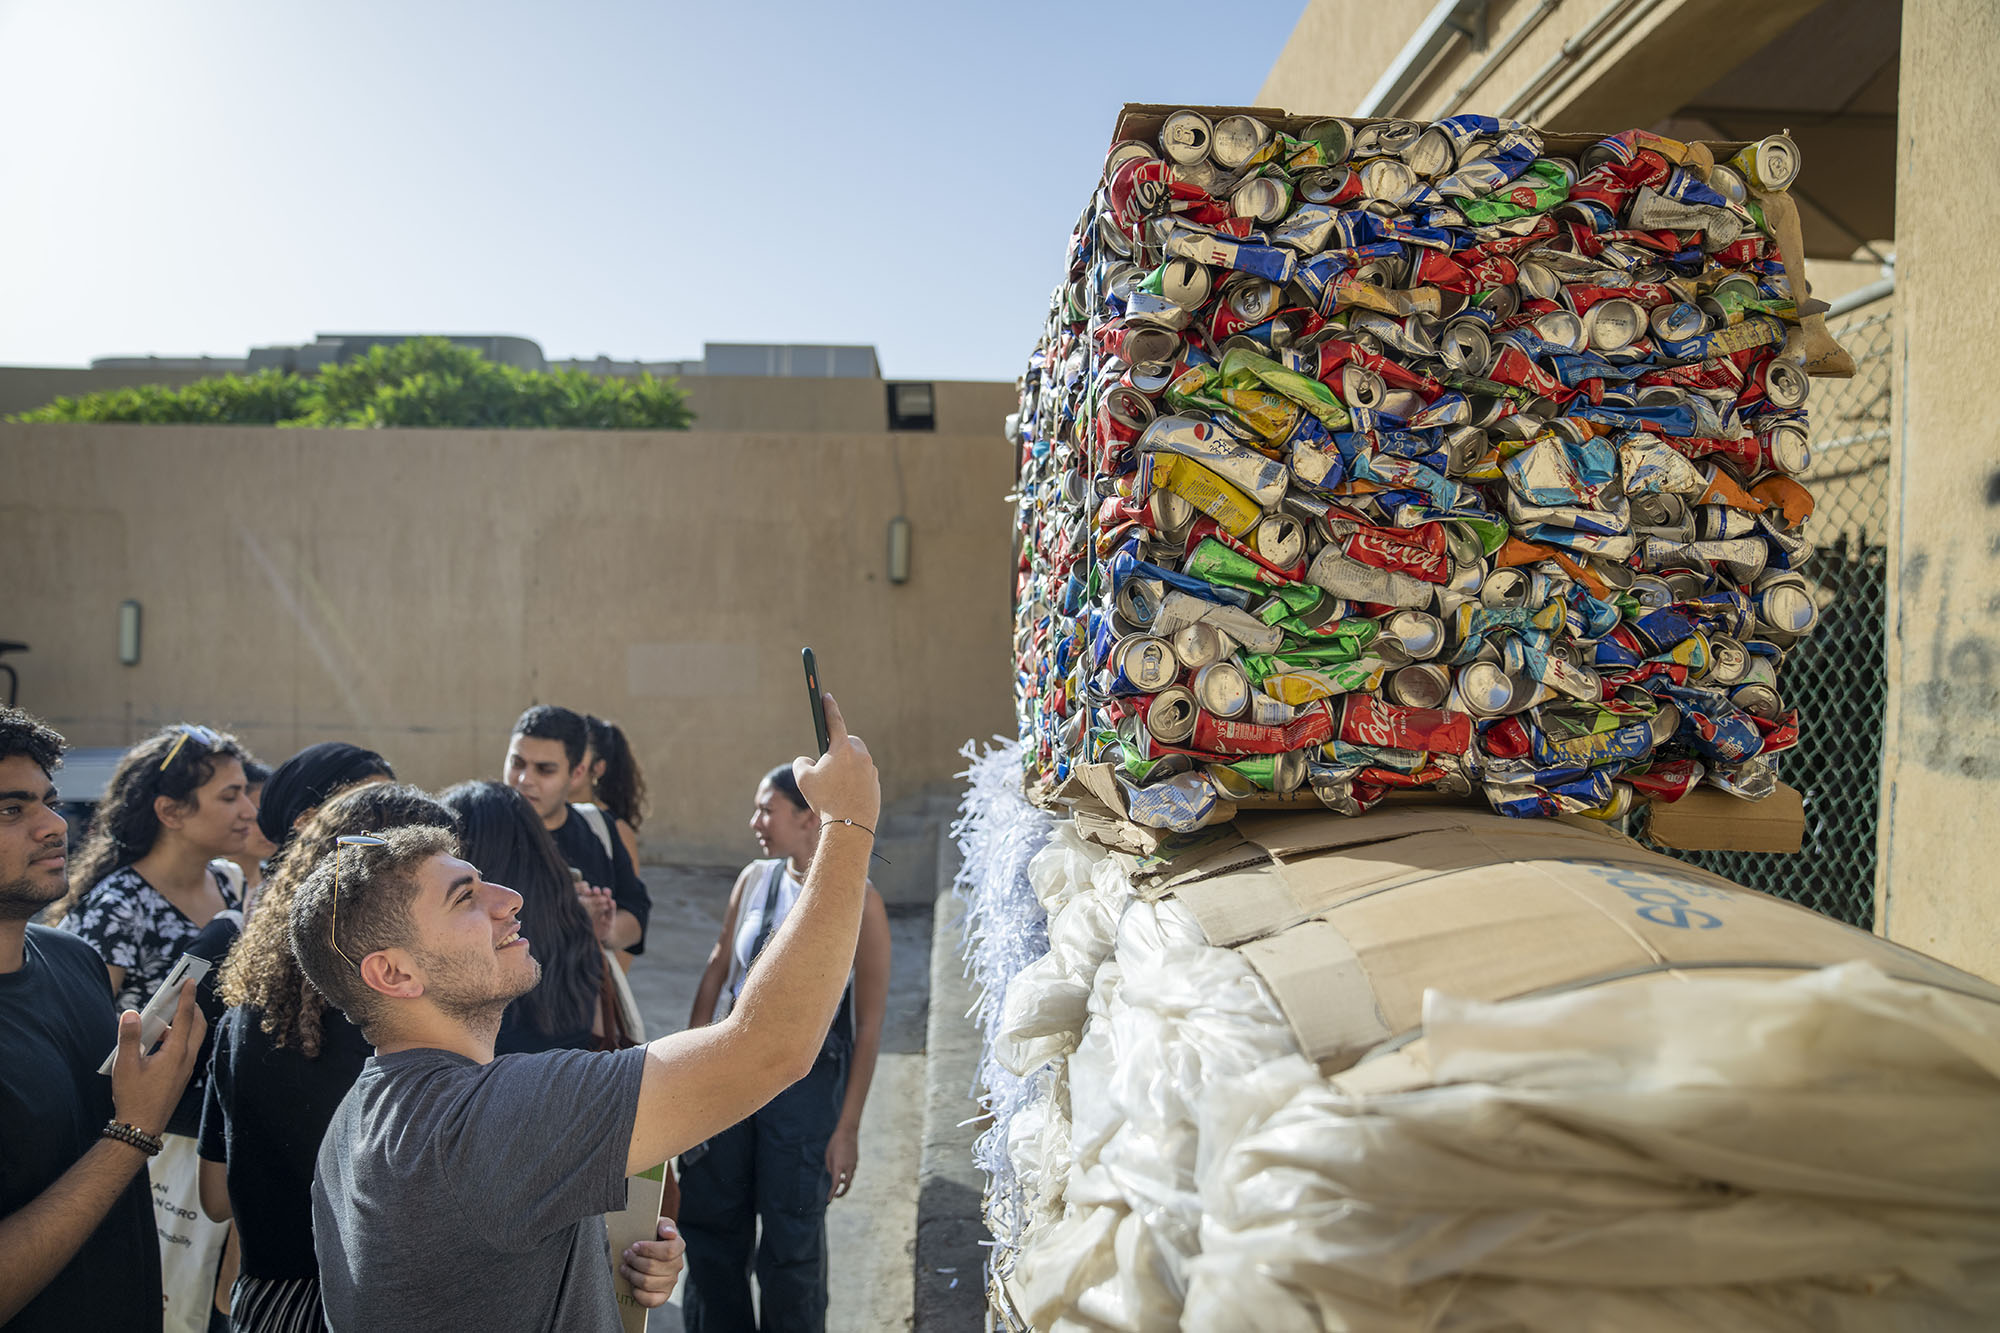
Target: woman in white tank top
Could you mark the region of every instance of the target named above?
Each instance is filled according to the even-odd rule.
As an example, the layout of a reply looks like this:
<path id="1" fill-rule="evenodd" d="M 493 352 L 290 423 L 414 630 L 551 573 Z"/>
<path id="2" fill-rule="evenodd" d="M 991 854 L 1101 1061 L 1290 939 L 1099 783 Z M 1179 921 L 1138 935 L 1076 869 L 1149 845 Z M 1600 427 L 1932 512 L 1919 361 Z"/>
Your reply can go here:
<path id="1" fill-rule="evenodd" d="M 824 1211 L 829 1201 L 847 1193 L 859 1164 L 858 1130 L 879 1046 L 889 978 L 890 942 L 885 907 L 872 885 L 867 889 L 855 961 L 846 995 L 812 1072 L 755 1114 L 681 1157 L 681 1230 L 688 1244 L 684 1322 L 689 1333 L 758 1328 L 748 1281 L 754 1244 L 763 1328 L 823 1328 L 827 1298 Z M 737 880 L 690 1015 L 690 1027 L 708 1024 L 730 1011 L 750 969 L 797 900 L 821 830 L 786 766 L 773 770 L 758 786 L 751 827 L 768 858 L 747 865 Z"/>

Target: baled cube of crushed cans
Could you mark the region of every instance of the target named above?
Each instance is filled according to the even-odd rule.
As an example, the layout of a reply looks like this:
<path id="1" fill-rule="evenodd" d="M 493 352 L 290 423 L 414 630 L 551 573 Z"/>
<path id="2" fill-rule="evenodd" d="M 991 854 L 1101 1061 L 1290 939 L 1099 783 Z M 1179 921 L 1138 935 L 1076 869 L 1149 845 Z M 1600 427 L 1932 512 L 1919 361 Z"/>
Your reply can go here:
<path id="1" fill-rule="evenodd" d="M 1766 211 L 1799 172 L 1797 147 L 1775 136 L 1718 161 L 1712 148 L 1630 130 L 1562 153 L 1530 127 L 1469 114 L 1434 123 L 1277 120 L 1187 110 L 1133 117 L 1149 136 L 1116 142 L 1068 248 L 1068 269 L 1022 383 L 1016 651 L 1018 716 L 1031 785 L 1046 790 L 1086 764 L 1109 764 L 1135 823 L 1187 832 L 1229 815 L 1237 802 L 1292 798 L 1358 814 L 1397 788 L 1474 792 L 1506 814 L 1612 816 L 1707 785 L 1753 801 L 1775 789 L 1775 757 L 1798 742 L 1800 718 L 1782 697 L 1783 656 L 1816 624 L 1820 607 L 1802 574 L 1812 497 L 1795 477 L 1809 464 L 1800 300 Z"/>

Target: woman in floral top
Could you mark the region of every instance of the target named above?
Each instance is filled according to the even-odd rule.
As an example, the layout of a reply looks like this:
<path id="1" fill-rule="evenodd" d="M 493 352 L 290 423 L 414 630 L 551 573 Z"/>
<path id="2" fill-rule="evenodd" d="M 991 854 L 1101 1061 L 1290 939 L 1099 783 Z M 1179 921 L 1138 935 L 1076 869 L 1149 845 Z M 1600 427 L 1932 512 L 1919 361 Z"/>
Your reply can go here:
<path id="1" fill-rule="evenodd" d="M 61 927 L 92 943 L 105 963 L 120 1008 L 141 1008 L 192 940 L 220 911 L 239 907 L 227 873 L 210 862 L 243 854 L 257 811 L 246 787 L 241 748 L 234 738 L 200 727 L 176 726 L 136 746 L 121 761 L 72 870 L 70 895 L 60 907 Z"/>

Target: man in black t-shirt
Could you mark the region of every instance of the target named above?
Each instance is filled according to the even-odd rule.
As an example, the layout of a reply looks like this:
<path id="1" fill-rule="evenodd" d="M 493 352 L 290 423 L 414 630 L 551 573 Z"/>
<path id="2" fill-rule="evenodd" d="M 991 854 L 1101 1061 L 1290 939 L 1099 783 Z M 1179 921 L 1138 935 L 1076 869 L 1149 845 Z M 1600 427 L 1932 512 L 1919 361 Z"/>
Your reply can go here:
<path id="1" fill-rule="evenodd" d="M 641 953 L 652 900 L 618 837 L 600 838 L 590 825 L 572 812 L 566 797 L 587 762 L 588 728 L 582 716 L 566 708 L 539 704 L 524 712 L 513 728 L 504 764 L 503 780 L 522 794 L 541 818 L 567 864 L 580 872 L 586 885 L 610 891 L 616 911 L 609 946 L 634 954 Z"/>
<path id="2" fill-rule="evenodd" d="M 27 923 L 65 891 L 65 822 L 55 809 L 58 794 L 50 778 L 66 745 L 61 736 L 18 709 L 0 708 L 0 1286 L 0 1323 L 8 1332 L 161 1329 L 163 1314 L 159 1243 L 144 1164 L 160 1150 L 160 1137 L 189 1077 L 204 1031 L 191 986 L 184 988 L 171 1032 L 154 1056 L 139 1054 L 139 1016 L 115 1014 L 104 965 L 90 946 L 75 936 Z M 114 1044 L 119 1054 L 109 1079 L 95 1072 Z"/>

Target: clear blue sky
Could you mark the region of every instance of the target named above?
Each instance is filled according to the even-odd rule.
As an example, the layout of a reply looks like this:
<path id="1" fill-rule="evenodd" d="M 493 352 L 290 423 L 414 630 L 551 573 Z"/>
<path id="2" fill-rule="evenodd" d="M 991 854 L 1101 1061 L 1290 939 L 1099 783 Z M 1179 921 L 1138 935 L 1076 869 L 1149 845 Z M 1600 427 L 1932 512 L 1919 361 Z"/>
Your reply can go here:
<path id="1" fill-rule="evenodd" d="M 0 364 L 66 365 L 126 353 L 241 355 L 248 346 L 308 341 L 316 331 L 444 331 L 524 334 L 554 357 L 688 358 L 706 341 L 874 343 L 891 378 L 1012 379 L 1034 342 L 1070 229 L 1089 192 L 1121 102 L 1250 103 L 1305 2 L 1025 3 L 444 3 L 0 1 Z"/>

